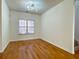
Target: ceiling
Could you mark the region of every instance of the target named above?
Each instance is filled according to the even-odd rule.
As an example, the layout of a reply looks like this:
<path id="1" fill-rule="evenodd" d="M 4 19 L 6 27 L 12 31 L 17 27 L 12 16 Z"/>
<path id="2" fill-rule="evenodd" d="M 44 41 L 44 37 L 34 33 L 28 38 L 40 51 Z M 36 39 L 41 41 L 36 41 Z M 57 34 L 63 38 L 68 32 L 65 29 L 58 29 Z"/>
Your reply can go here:
<path id="1" fill-rule="evenodd" d="M 34 7 L 35 10 L 31 10 L 31 11 L 26 8 L 26 4 L 29 0 L 6 0 L 8 5 L 11 10 L 19 11 L 24 12 L 34 13 L 37 14 L 41 14 L 45 12 L 52 7 L 56 6 L 58 4 L 64 0 L 30 0 L 32 1 L 38 2 L 39 4 L 36 9 Z M 37 8 L 39 10 L 36 11 Z"/>

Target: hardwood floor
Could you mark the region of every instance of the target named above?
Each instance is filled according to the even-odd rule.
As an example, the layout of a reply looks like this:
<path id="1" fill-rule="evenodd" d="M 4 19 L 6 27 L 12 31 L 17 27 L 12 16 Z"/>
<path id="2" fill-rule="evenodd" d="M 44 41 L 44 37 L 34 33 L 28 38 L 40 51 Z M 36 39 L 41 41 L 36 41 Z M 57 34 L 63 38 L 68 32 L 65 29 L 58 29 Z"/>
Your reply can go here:
<path id="1" fill-rule="evenodd" d="M 40 39 L 36 39 L 38 40 L 31 40 L 23 41 L 15 42 L 11 42 L 7 48 L 4 52 L 2 57 L 4 57 L 1 59 L 79 59 L 79 52 L 75 52 L 77 53 L 74 55 L 71 54 L 53 45 Z"/>
<path id="2" fill-rule="evenodd" d="M 2 54 L 0 52 L 0 59 L 2 59 Z"/>
<path id="3" fill-rule="evenodd" d="M 79 59 L 79 50 L 78 51 L 77 50 L 75 54 L 76 58 L 77 59 Z"/>

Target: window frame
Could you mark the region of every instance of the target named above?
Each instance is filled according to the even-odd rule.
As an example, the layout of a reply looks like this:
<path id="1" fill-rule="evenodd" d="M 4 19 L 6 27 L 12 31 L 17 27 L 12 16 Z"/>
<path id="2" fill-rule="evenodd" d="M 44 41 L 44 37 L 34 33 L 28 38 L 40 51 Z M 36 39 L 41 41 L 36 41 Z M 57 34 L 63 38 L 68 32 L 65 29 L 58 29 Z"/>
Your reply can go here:
<path id="1" fill-rule="evenodd" d="M 32 27 L 32 26 L 29 26 L 27 25 L 27 32 L 28 32 L 28 34 L 34 34 L 35 33 L 35 20 L 27 20 L 27 23 L 28 21 L 33 21 L 34 23 L 33 25 L 34 25 L 33 29 L 34 28 L 34 33 L 30 33 L 28 32 L 28 27 Z M 28 23 L 27 24 L 28 24 Z"/>
<path id="2" fill-rule="evenodd" d="M 35 34 L 35 20 L 27 20 L 22 18 L 20 19 L 19 18 L 18 25 L 18 35 L 28 35 Z M 27 33 L 23 34 L 19 32 L 20 28 L 19 23 L 20 20 L 24 20 L 26 21 L 26 32 Z M 34 23 L 34 28 L 33 26 L 34 29 L 34 33 L 29 33 L 28 30 L 29 25 L 28 27 L 28 21 L 33 21 Z"/>

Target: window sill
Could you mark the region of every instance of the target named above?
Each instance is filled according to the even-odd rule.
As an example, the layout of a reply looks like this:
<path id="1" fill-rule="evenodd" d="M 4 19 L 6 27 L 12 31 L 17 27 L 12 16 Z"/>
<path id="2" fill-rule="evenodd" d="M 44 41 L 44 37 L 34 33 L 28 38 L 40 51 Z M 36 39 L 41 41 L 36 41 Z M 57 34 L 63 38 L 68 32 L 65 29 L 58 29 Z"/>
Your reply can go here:
<path id="1" fill-rule="evenodd" d="M 28 33 L 24 34 L 18 33 L 18 35 L 32 35 L 36 33 Z"/>

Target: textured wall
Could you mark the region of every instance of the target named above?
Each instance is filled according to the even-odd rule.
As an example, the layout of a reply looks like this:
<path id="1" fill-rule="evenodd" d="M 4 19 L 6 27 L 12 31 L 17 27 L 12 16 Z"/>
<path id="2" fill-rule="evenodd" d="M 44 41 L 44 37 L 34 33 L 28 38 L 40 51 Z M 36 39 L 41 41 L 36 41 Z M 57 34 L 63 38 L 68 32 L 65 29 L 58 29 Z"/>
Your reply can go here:
<path id="1" fill-rule="evenodd" d="M 65 50 L 71 53 L 74 53 L 74 6 L 73 8 L 74 3 L 73 5 L 74 0 L 64 0 L 64 1 L 57 5 L 53 8 L 52 8 L 42 15 L 42 34 L 43 36 L 41 37 L 55 45 L 60 47 Z"/>
<path id="2" fill-rule="evenodd" d="M 9 42 L 9 9 L 7 4 L 5 0 L 2 0 L 2 50 L 3 52 Z"/>
<path id="3" fill-rule="evenodd" d="M 10 29 L 9 27 L 10 31 L 10 40 L 15 41 L 21 40 L 25 40 L 33 38 L 39 38 L 40 34 L 40 24 L 41 20 L 40 15 L 38 15 L 26 13 L 21 12 L 11 11 L 10 14 Z M 29 34 L 21 35 L 18 33 L 18 29 L 19 29 L 18 27 L 19 23 L 18 25 L 19 19 L 26 19 L 24 20 L 34 19 L 35 21 L 35 33 L 33 34 Z"/>

